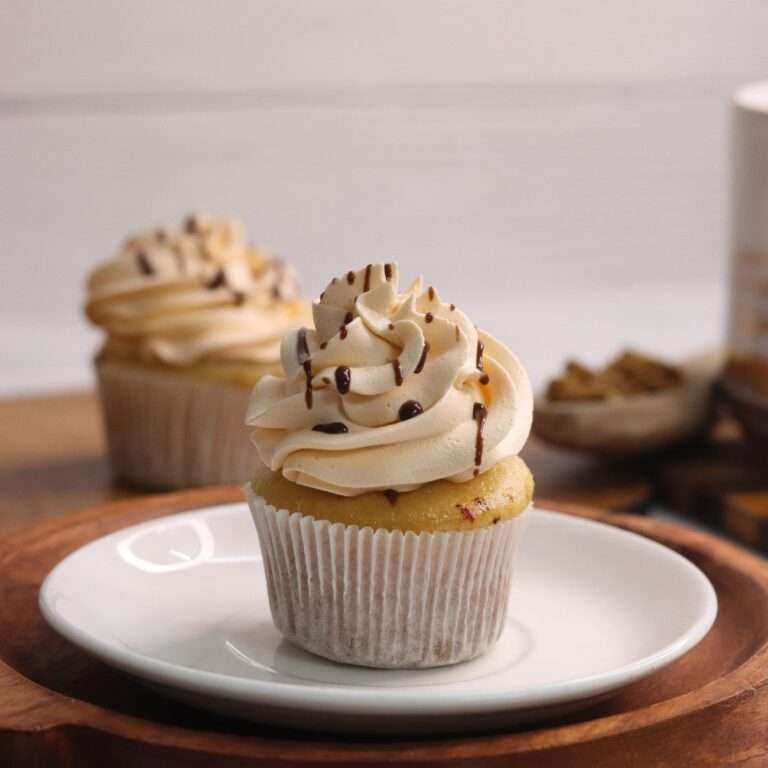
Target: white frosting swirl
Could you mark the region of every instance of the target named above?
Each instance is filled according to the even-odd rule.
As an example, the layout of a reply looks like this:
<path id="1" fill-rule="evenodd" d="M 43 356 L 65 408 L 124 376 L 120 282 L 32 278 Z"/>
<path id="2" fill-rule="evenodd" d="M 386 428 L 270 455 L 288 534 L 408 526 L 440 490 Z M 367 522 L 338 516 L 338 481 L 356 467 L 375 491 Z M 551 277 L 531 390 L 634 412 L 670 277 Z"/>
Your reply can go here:
<path id="1" fill-rule="evenodd" d="M 181 230 L 151 230 L 128 238 L 114 258 L 96 268 L 88 278 L 85 314 L 94 323 L 104 328 L 108 335 L 107 350 L 173 365 L 187 365 L 203 360 L 224 360 L 267 363 L 279 360 L 280 340 L 285 333 L 308 319 L 308 306 L 300 300 L 293 272 L 267 250 L 247 245 L 240 222 L 231 218 L 197 215 L 188 217 Z"/>
<path id="2" fill-rule="evenodd" d="M 533 407 L 531 388 L 526 372 L 512 353 L 500 342 L 479 330 L 453 305 L 442 303 L 433 288 L 423 290 L 421 277 L 399 295 L 397 265 L 377 265 L 334 279 L 313 307 L 316 330 L 293 331 L 282 340 L 281 359 L 287 378 L 265 377 L 254 388 L 245 422 L 254 427 L 253 440 L 264 463 L 293 482 L 348 497 L 378 490 L 409 491 L 433 480 L 446 479 L 461 483 L 520 451 L 530 431 Z M 350 387 L 345 391 L 347 368 Z"/>

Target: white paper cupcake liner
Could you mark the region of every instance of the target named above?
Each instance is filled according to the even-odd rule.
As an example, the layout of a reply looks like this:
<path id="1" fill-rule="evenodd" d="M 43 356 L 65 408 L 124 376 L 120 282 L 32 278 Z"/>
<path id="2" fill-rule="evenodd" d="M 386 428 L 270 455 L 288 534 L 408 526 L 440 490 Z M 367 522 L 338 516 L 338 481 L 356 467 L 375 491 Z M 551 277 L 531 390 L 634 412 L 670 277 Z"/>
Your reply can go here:
<path id="1" fill-rule="evenodd" d="M 246 484 L 246 492 L 260 540 L 273 622 L 286 638 L 313 653 L 340 662 L 380 668 L 433 667 L 465 661 L 484 653 L 498 640 L 506 620 L 515 551 L 523 533 L 527 512 L 503 523 L 469 531 L 421 533 L 382 530 L 330 522 L 271 506 Z"/>
<path id="2" fill-rule="evenodd" d="M 171 488 L 221 484 L 242 484 L 251 476 L 258 460 L 257 452 L 251 443 L 244 419 L 250 393 L 247 388 L 229 384 L 204 381 L 181 373 L 160 372 L 111 363 L 97 363 L 96 368 L 111 463 L 115 475 L 143 485 Z"/>

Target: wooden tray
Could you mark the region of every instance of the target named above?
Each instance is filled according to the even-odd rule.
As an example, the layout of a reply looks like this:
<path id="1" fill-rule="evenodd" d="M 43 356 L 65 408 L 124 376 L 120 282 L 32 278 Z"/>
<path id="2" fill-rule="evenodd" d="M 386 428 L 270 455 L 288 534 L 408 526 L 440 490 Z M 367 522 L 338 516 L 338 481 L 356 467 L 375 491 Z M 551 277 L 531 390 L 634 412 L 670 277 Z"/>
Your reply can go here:
<path id="1" fill-rule="evenodd" d="M 342 740 L 258 726 L 204 713 L 164 699 L 71 646 L 46 626 L 38 610 L 38 588 L 48 569 L 73 549 L 113 530 L 186 508 L 240 499 L 238 489 L 214 489 L 119 501 L 47 521 L 7 536 L 0 549 L 0 764 L 26 766 L 140 765 L 149 768 L 174 764 L 193 766 L 295 765 L 315 763 L 427 765 L 584 766 L 763 766 L 768 764 L 768 565 L 725 542 L 663 522 L 541 503 L 642 533 L 682 552 L 706 572 L 718 592 L 721 609 L 712 631 L 697 648 L 665 670 L 627 688 L 609 700 L 569 720 L 504 733 L 414 741 Z"/>

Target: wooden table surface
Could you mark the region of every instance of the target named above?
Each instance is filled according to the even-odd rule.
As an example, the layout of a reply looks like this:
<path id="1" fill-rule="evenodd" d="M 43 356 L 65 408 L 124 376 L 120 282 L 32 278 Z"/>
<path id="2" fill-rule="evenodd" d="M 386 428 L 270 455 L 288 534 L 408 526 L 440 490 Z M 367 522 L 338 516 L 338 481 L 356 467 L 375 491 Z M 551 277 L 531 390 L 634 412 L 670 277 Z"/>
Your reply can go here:
<path id="1" fill-rule="evenodd" d="M 0 400 L 0 535 L 41 518 L 67 513 L 86 506 L 123 497 L 145 493 L 146 489 L 126 486 L 113 480 L 106 454 L 97 398 L 92 392 L 71 393 Z M 536 478 L 537 496 L 560 501 L 587 503 L 597 508 L 625 510 L 640 504 L 647 498 L 650 488 L 639 469 L 600 466 L 589 459 L 548 448 L 531 438 L 523 454 Z"/>

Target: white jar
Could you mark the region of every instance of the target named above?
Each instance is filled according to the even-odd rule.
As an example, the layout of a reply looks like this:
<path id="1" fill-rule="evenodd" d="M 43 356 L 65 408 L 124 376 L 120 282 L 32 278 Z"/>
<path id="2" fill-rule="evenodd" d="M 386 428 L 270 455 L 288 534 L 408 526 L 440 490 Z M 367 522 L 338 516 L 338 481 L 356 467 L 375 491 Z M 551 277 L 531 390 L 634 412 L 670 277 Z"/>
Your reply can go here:
<path id="1" fill-rule="evenodd" d="M 723 380 L 723 387 L 737 414 L 749 432 L 768 436 L 768 81 L 744 86 L 734 93 L 732 113 L 731 280 L 728 332 L 728 360 Z"/>

